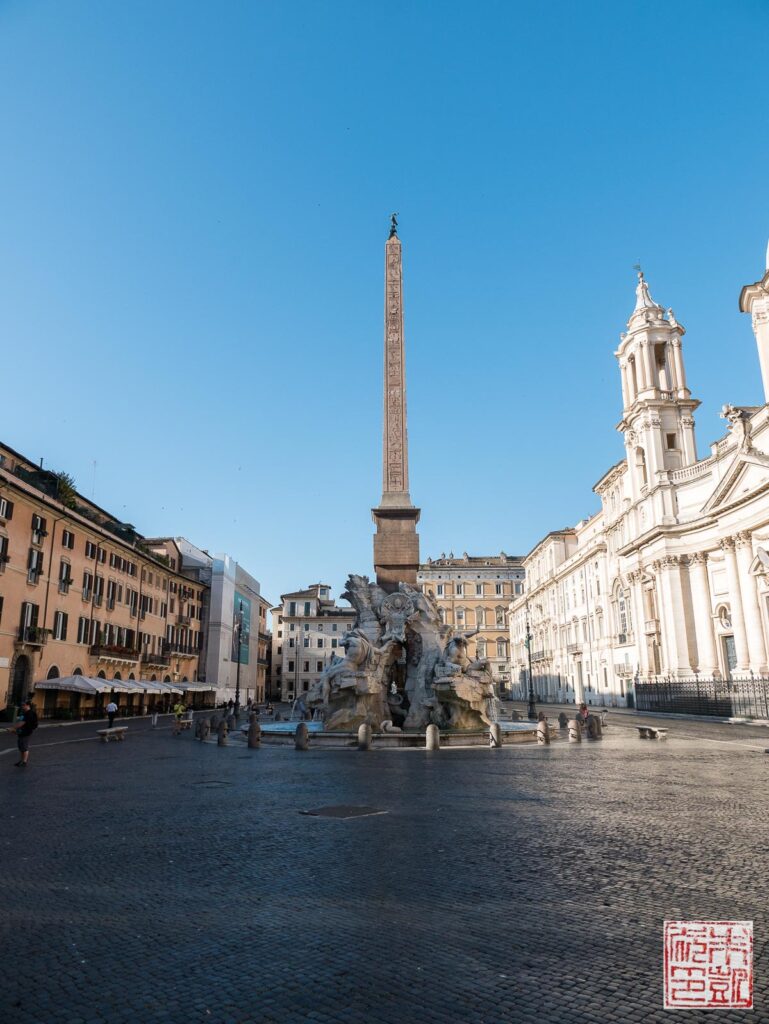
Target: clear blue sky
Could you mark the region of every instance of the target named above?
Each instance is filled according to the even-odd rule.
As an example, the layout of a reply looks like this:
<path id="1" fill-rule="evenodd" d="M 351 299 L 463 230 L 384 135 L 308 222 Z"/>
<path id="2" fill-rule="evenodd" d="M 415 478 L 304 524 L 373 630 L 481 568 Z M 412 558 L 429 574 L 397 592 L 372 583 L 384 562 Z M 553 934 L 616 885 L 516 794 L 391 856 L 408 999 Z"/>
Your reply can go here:
<path id="1" fill-rule="evenodd" d="M 384 245 L 390 211 L 399 210 L 404 251 L 412 497 L 422 507 L 422 556 L 448 551 L 525 553 L 546 531 L 575 522 L 598 506 L 590 487 L 623 452 L 617 432 L 621 390 L 613 351 L 635 300 L 633 265 L 640 257 L 656 300 L 672 307 L 687 329 L 684 350 L 690 386 L 703 403 L 697 415 L 699 451 L 722 432 L 719 406 L 763 401 L 750 320 L 736 309 L 740 287 L 761 275 L 769 225 L 766 184 L 769 153 L 766 106 L 769 5 L 768 0 L 605 2 L 247 2 L 0 1 L 0 203 L 1 437 L 18 450 L 73 474 L 82 490 L 100 503 L 148 534 L 178 533 L 213 551 L 227 550 L 258 577 L 268 598 L 321 578 L 338 589 L 349 571 L 371 572 L 371 508 L 380 498 L 381 367 Z"/>

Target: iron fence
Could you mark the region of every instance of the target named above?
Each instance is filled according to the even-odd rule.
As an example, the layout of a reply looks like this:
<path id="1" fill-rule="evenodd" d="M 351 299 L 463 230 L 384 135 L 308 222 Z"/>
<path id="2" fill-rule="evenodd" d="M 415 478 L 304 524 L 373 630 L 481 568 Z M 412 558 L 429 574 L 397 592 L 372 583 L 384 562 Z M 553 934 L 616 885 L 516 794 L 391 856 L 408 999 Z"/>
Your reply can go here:
<path id="1" fill-rule="evenodd" d="M 718 678 L 659 678 L 636 681 L 634 687 L 636 708 L 641 711 L 664 712 L 722 717 L 769 718 L 769 677 L 751 676 L 746 677 Z"/>

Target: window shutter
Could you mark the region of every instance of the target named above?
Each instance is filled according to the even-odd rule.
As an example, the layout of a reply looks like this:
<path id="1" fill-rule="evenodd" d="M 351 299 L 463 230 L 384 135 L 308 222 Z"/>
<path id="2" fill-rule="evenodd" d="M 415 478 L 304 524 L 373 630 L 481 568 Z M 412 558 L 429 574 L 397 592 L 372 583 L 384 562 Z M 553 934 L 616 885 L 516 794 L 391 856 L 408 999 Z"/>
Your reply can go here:
<path id="1" fill-rule="evenodd" d="M 48 532 L 46 530 L 47 522 L 45 518 L 40 517 L 40 532 L 44 533 Z"/>
<path id="2" fill-rule="evenodd" d="M 62 613 L 62 632 L 61 639 L 66 641 L 67 637 L 68 617 L 68 613 Z"/>
<path id="3" fill-rule="evenodd" d="M 20 628 L 24 628 L 26 624 L 26 618 L 27 612 L 28 602 L 22 602 L 20 610 Z"/>
<path id="4" fill-rule="evenodd" d="M 5 518 L 10 521 L 13 517 L 14 506 L 13 502 L 6 500 L 6 511 Z"/>
<path id="5" fill-rule="evenodd" d="M 30 605 L 31 611 L 30 622 L 30 626 L 37 627 L 38 619 L 38 613 L 39 609 L 37 605 L 32 604 Z"/>
<path id="6" fill-rule="evenodd" d="M 36 552 L 34 549 L 30 548 L 28 554 L 28 564 L 27 569 L 33 569 L 35 564 L 35 560 Z"/>

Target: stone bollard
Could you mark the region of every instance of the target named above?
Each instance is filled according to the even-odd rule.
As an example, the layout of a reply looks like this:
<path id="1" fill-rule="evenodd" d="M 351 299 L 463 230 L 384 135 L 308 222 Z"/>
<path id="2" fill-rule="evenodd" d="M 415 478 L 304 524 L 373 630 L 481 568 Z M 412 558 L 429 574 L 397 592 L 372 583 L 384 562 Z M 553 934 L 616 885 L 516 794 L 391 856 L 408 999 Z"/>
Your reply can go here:
<path id="1" fill-rule="evenodd" d="M 372 745 L 372 732 L 370 724 L 364 723 L 359 726 L 358 733 L 358 749 L 362 751 L 367 751 L 371 749 Z"/>
<path id="2" fill-rule="evenodd" d="M 511 712 L 511 720 L 516 722 L 521 720 L 521 716 L 519 712 L 514 708 Z"/>
<path id="3" fill-rule="evenodd" d="M 537 741 L 538 745 L 549 745 L 551 741 L 549 727 L 546 719 L 541 719 L 537 725 Z"/>
<path id="4" fill-rule="evenodd" d="M 217 733 L 217 744 L 220 746 L 228 745 L 227 735 L 228 731 L 226 722 L 222 719 L 218 724 Z"/>
<path id="5" fill-rule="evenodd" d="M 502 747 L 503 740 L 501 726 L 497 721 L 490 724 L 489 733 L 489 743 L 490 749 L 498 749 Z"/>
<path id="6" fill-rule="evenodd" d="M 559 728 L 563 730 L 568 729 L 568 718 L 565 712 L 560 712 L 558 718 L 559 724 Z"/>
<path id="7" fill-rule="evenodd" d="M 307 726 L 304 722 L 300 722 L 297 726 L 295 733 L 295 749 L 299 751 L 306 751 L 309 747 L 309 732 Z"/>
<path id="8" fill-rule="evenodd" d="M 569 742 L 582 742 L 582 723 L 577 719 L 573 719 L 568 722 L 569 736 Z"/>
<path id="9" fill-rule="evenodd" d="M 207 740 L 209 736 L 211 729 L 211 722 L 207 717 L 203 717 L 200 723 L 200 740 L 203 742 Z"/>
<path id="10" fill-rule="evenodd" d="M 439 750 L 440 748 L 440 733 L 438 727 L 434 724 L 429 724 L 426 729 L 426 749 L 430 751 Z"/>
<path id="11" fill-rule="evenodd" d="M 236 732 L 238 724 L 238 720 L 234 713 L 227 716 L 227 727 L 229 732 Z"/>
<path id="12" fill-rule="evenodd" d="M 248 740 L 248 749 L 255 749 L 260 747 L 261 739 L 261 727 L 258 720 L 258 716 L 254 713 L 251 713 L 249 717 Z"/>

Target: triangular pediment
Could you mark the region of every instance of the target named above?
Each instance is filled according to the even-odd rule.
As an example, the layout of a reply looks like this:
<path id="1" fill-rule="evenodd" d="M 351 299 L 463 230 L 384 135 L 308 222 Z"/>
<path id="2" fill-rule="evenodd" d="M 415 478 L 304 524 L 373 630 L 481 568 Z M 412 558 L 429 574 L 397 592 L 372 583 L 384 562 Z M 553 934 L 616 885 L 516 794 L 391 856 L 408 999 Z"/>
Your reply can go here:
<path id="1" fill-rule="evenodd" d="M 712 512 L 719 508 L 730 505 L 746 498 L 752 493 L 769 486 L 769 457 L 755 451 L 743 451 L 737 453 L 733 462 L 704 505 L 703 512 Z"/>

